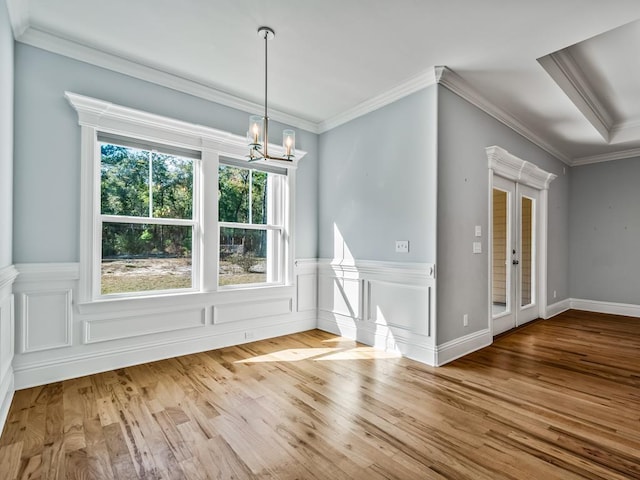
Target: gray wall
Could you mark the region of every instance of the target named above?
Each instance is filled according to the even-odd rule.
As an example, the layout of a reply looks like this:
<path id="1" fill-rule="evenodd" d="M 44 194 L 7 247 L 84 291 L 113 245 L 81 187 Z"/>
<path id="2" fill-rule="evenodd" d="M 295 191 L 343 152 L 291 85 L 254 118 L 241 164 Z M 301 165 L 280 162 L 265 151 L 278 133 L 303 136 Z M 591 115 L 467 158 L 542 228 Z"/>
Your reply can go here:
<path id="1" fill-rule="evenodd" d="M 548 304 L 569 298 L 568 264 L 569 258 L 569 167 L 563 175 L 563 164 L 509 128 L 442 86 L 438 86 L 438 205 L 437 266 L 438 270 L 437 291 L 437 343 L 440 344 L 488 327 L 488 168 L 485 147 L 498 145 L 513 154 L 557 175 L 549 190 L 548 257 Z M 472 243 L 477 240 L 474 236 L 474 225 L 482 226 L 482 254 L 472 254 Z M 462 321 L 464 313 L 469 314 L 469 326 L 465 328 Z M 557 299 L 553 298 L 553 290 L 557 290 Z"/>
<path id="2" fill-rule="evenodd" d="M 570 268 L 570 291 L 573 298 L 640 305 L 640 256 L 637 249 L 640 244 L 640 157 L 622 160 L 583 166 L 573 168 L 571 182 L 570 241 L 571 245 Z"/>
<path id="3" fill-rule="evenodd" d="M 248 127 L 248 114 L 163 87 L 21 44 L 16 44 L 15 71 L 15 131 L 14 262 L 75 262 L 79 260 L 79 212 L 80 130 L 77 123 L 77 114 L 63 96 L 65 90 L 134 108 L 227 131 L 244 136 Z M 315 258 L 317 254 L 317 213 L 318 209 L 317 162 L 318 139 L 317 135 L 297 129 L 297 147 L 309 153 L 300 163 L 297 180 L 296 225 L 296 257 L 301 258 Z M 272 138 L 281 138 L 282 125 L 275 123 L 271 128 Z"/>
<path id="4" fill-rule="evenodd" d="M 321 258 L 343 259 L 342 248 L 336 242 L 341 237 L 354 259 L 403 262 L 435 262 L 436 156 L 436 88 L 430 87 L 338 127 L 320 136 L 319 148 L 322 165 L 319 175 L 319 249 Z M 395 254 L 395 240 L 410 240 L 409 254 Z"/>
<path id="5" fill-rule="evenodd" d="M 12 264 L 12 217 L 13 145 L 13 102 L 14 80 L 14 42 L 5 1 L 0 1 L 0 8 L 0 269 Z"/>

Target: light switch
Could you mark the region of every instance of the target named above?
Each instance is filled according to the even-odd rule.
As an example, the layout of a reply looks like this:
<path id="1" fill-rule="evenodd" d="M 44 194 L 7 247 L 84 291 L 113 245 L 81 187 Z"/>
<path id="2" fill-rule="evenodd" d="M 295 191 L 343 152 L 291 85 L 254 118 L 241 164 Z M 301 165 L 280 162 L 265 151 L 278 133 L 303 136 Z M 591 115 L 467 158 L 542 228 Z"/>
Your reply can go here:
<path id="1" fill-rule="evenodd" d="M 408 253 L 409 251 L 409 241 L 407 240 L 398 240 L 400 241 L 396 241 L 395 248 L 395 252 L 398 253 Z"/>
<path id="2" fill-rule="evenodd" d="M 481 242 L 473 242 L 473 252 L 474 254 L 478 254 L 482 253 L 482 246 Z"/>
<path id="3" fill-rule="evenodd" d="M 477 237 L 481 237 L 482 235 L 482 229 L 480 225 L 476 225 L 475 228 L 475 236 Z"/>

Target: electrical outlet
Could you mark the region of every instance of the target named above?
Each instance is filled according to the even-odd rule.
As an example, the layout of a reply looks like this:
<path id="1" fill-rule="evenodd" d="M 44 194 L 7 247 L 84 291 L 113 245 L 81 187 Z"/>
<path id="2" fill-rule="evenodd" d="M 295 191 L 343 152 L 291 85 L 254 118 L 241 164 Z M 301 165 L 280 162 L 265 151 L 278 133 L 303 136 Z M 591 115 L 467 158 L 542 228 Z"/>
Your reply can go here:
<path id="1" fill-rule="evenodd" d="M 475 228 L 475 237 L 481 237 L 482 235 L 482 227 L 480 225 L 476 225 Z"/>
<path id="2" fill-rule="evenodd" d="M 557 297 L 557 293 L 555 289 L 553 292 L 553 298 L 555 299 Z"/>
<path id="3" fill-rule="evenodd" d="M 473 254 L 478 254 L 482 253 L 482 243 L 480 242 L 473 242 L 473 249 L 472 247 Z"/>
<path id="4" fill-rule="evenodd" d="M 463 326 L 466 327 L 468 326 L 468 314 L 464 314 L 463 317 Z"/>
<path id="5" fill-rule="evenodd" d="M 395 242 L 395 252 L 398 253 L 408 253 L 409 251 L 409 241 L 407 240 L 399 240 Z"/>
<path id="6" fill-rule="evenodd" d="M 245 340 L 252 340 L 254 337 L 254 332 L 252 331 L 246 331 L 244 334 Z"/>

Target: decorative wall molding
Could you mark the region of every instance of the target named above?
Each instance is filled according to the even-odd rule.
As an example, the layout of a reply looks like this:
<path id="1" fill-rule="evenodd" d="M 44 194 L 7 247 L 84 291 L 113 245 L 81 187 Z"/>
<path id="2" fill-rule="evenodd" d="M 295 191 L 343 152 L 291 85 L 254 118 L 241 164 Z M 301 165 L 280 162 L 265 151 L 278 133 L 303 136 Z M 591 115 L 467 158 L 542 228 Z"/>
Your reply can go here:
<path id="1" fill-rule="evenodd" d="M 408 357 L 431 365 L 435 364 L 434 348 L 435 336 L 435 266 L 431 264 L 419 264 L 367 261 L 336 262 L 326 259 L 319 261 L 318 276 L 318 328 L 327 331 L 354 339 L 366 344 L 392 352 L 398 352 Z"/>
<path id="2" fill-rule="evenodd" d="M 282 298 L 275 298 L 264 300 L 245 301 L 241 303 L 227 304 L 219 304 L 213 306 L 213 324 L 215 325 L 252 319 L 270 317 L 292 313 L 292 297 Z"/>
<path id="3" fill-rule="evenodd" d="M 496 146 L 491 146 L 486 148 L 489 169 L 493 170 L 494 174 L 539 190 L 547 190 L 551 181 L 558 177 L 557 176 L 544 170 L 529 162 L 521 159 L 511 154 L 503 148 Z"/>
<path id="4" fill-rule="evenodd" d="M 85 344 L 89 344 L 134 337 L 202 327 L 206 326 L 206 308 L 196 308 L 191 310 L 179 310 L 177 315 L 173 312 L 154 313 L 145 315 L 117 316 L 113 318 L 100 320 L 88 320 L 83 322 L 83 340 Z M 176 323 L 176 317 L 179 317 L 180 321 Z"/>
<path id="5" fill-rule="evenodd" d="M 211 84 L 207 84 L 201 80 L 191 79 L 179 73 L 161 69 L 142 63 L 137 59 L 130 58 L 119 52 L 108 51 L 94 46 L 80 43 L 74 40 L 50 33 L 28 23 L 29 18 L 20 18 L 19 16 L 25 7 L 22 7 L 15 21 L 11 17 L 16 41 L 51 52 L 152 83 L 229 107 L 252 114 L 261 111 L 264 106 L 221 91 Z M 273 120 L 318 134 L 316 123 L 281 111 L 270 109 L 269 116 Z M 29 2 L 17 0 L 9 0 L 17 4 Z"/>
<path id="6" fill-rule="evenodd" d="M 10 265 L 0 269 L 0 290 L 11 286 L 19 274 L 19 272 L 14 265 Z"/>
<path id="7" fill-rule="evenodd" d="M 635 148 L 622 151 L 589 156 L 579 157 L 572 162 L 572 166 L 580 166 L 585 165 L 632 158 L 640 157 L 640 148 Z"/>
<path id="8" fill-rule="evenodd" d="M 453 71 L 443 66 L 436 67 L 436 76 L 439 77 L 439 83 L 505 125 L 558 159 L 568 165 L 572 165 L 571 158 L 544 140 L 530 129 L 525 126 L 512 115 L 493 104 L 476 91 L 474 87 Z"/>
<path id="9" fill-rule="evenodd" d="M 628 316 L 635 317 L 640 317 L 640 305 L 590 300 L 570 298 L 570 309 L 582 310 L 597 313 L 603 313 L 607 314 Z"/>
<path id="10" fill-rule="evenodd" d="M 437 346 L 436 349 L 436 357 L 435 366 L 441 366 L 454 360 L 461 357 L 492 344 L 493 338 L 490 329 L 484 329 L 453 340 Z"/>
<path id="11" fill-rule="evenodd" d="M 15 387 L 21 389 L 115 369 L 219 348 L 311 330 L 316 327 L 316 317 L 312 316 L 274 323 L 270 325 L 252 328 L 253 336 L 251 340 L 247 339 L 244 328 L 220 332 L 202 331 L 197 337 L 173 338 L 151 341 L 144 341 L 97 350 L 61 357 L 33 360 L 18 357 L 15 367 Z"/>
<path id="12" fill-rule="evenodd" d="M 14 265 L 19 273 L 19 282 L 22 283 L 51 281 L 74 281 L 79 279 L 79 263 L 31 263 L 27 264 L 23 263 Z"/>
<path id="13" fill-rule="evenodd" d="M 14 356 L 15 334 L 15 328 L 14 297 L 12 293 L 12 286 L 19 274 L 18 270 L 14 266 L 10 265 L 0 269 L 0 432 L 1 432 L 6 420 L 15 389 L 14 384 L 14 375 L 12 365 Z"/>
<path id="14" fill-rule="evenodd" d="M 8 371 L 0 380 L 0 432 L 1 432 L 6 422 L 15 390 L 15 379 L 13 369 L 10 367 Z"/>
<path id="15" fill-rule="evenodd" d="M 19 264 L 17 271 L 19 275 L 13 287 L 18 300 L 16 314 L 19 319 L 15 342 L 22 350 L 12 359 L 18 388 L 53 382 L 114 368 L 266 338 L 308 330 L 316 327 L 315 289 L 299 288 L 295 285 L 169 295 L 150 297 L 107 300 L 84 305 L 76 304 L 79 264 Z M 315 279 L 317 261 L 297 261 L 293 278 L 308 275 Z M 314 305 L 312 309 L 299 312 L 293 308 L 295 304 Z M 0 320 L 6 317 L 6 302 L 0 302 Z M 0 331 L 0 339 L 7 336 Z M 1 320 L 9 326 L 14 323 Z"/>
<path id="16" fill-rule="evenodd" d="M 29 353 L 72 346 L 73 315 L 72 310 L 72 289 L 51 289 L 51 290 L 29 291 L 19 293 L 20 302 L 21 346 L 21 353 Z M 38 321 L 46 318 L 46 322 Z"/>
<path id="17" fill-rule="evenodd" d="M 418 91 L 434 85 L 438 82 L 435 70 L 431 69 L 427 71 L 415 76 L 400 84 L 339 114 L 319 123 L 317 127 L 317 133 L 324 133 L 350 121 L 381 108 L 409 95 Z"/>
<path id="18" fill-rule="evenodd" d="M 562 50 L 537 59 L 540 64 L 586 118 L 602 136 L 608 144 L 612 136 L 613 118 L 611 114 L 602 104 L 579 65 L 567 51 Z"/>
<path id="19" fill-rule="evenodd" d="M 29 0 L 6 0 L 7 7 L 14 36 L 16 39 L 22 36 L 29 26 Z"/>
<path id="20" fill-rule="evenodd" d="M 548 319 L 560 314 L 572 308 L 571 305 L 570 299 L 565 299 L 560 301 L 553 304 L 547 306 L 545 313 L 543 317 L 544 319 Z"/>
<path id="21" fill-rule="evenodd" d="M 245 137 L 224 131 L 131 108 L 98 99 L 77 94 L 68 91 L 63 94 L 78 114 L 79 125 L 85 127 L 151 140 L 161 143 L 170 144 L 201 150 L 205 149 L 218 150 L 228 154 L 244 157 L 247 151 L 247 141 Z M 296 157 L 292 163 L 285 165 L 287 169 L 296 167 L 299 161 L 308 153 L 296 148 Z M 269 144 L 269 147 L 273 154 L 281 156 L 285 153 L 282 145 Z"/>

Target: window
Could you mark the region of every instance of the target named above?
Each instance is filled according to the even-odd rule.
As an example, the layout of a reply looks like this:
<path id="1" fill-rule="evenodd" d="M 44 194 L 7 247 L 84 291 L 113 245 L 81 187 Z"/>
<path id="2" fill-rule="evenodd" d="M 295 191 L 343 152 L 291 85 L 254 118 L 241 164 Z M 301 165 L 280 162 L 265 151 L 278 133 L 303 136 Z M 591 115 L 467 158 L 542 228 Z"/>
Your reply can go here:
<path id="1" fill-rule="evenodd" d="M 99 225 L 101 252 L 100 279 L 100 295 L 184 289 L 194 288 L 192 262 L 194 221 L 193 216 L 193 159 L 161 152 L 164 146 L 144 145 L 140 148 L 130 147 L 141 143 L 131 139 L 116 139 L 117 143 L 108 135 L 99 135 L 100 147 L 100 206 Z M 197 151 L 189 155 L 198 158 Z"/>
<path id="2" fill-rule="evenodd" d="M 80 254 L 80 276 L 78 304 L 81 311 L 96 311 L 88 304 L 103 300 L 172 294 L 206 294 L 220 290 L 288 285 L 293 281 L 292 218 L 296 166 L 305 153 L 299 150 L 293 163 L 280 164 L 260 162 L 248 163 L 246 139 L 241 136 L 120 106 L 100 100 L 66 92 L 65 96 L 77 112 L 81 131 Z M 272 146 L 271 150 L 277 155 L 284 155 L 282 147 Z M 192 303 L 194 297 L 183 297 L 180 302 Z"/>
<path id="3" fill-rule="evenodd" d="M 248 166 L 247 162 L 221 158 L 218 173 L 219 263 L 218 281 L 220 286 L 251 284 L 280 283 L 282 276 L 283 241 L 284 229 L 283 195 L 286 178 L 286 169 L 264 165 Z"/>

